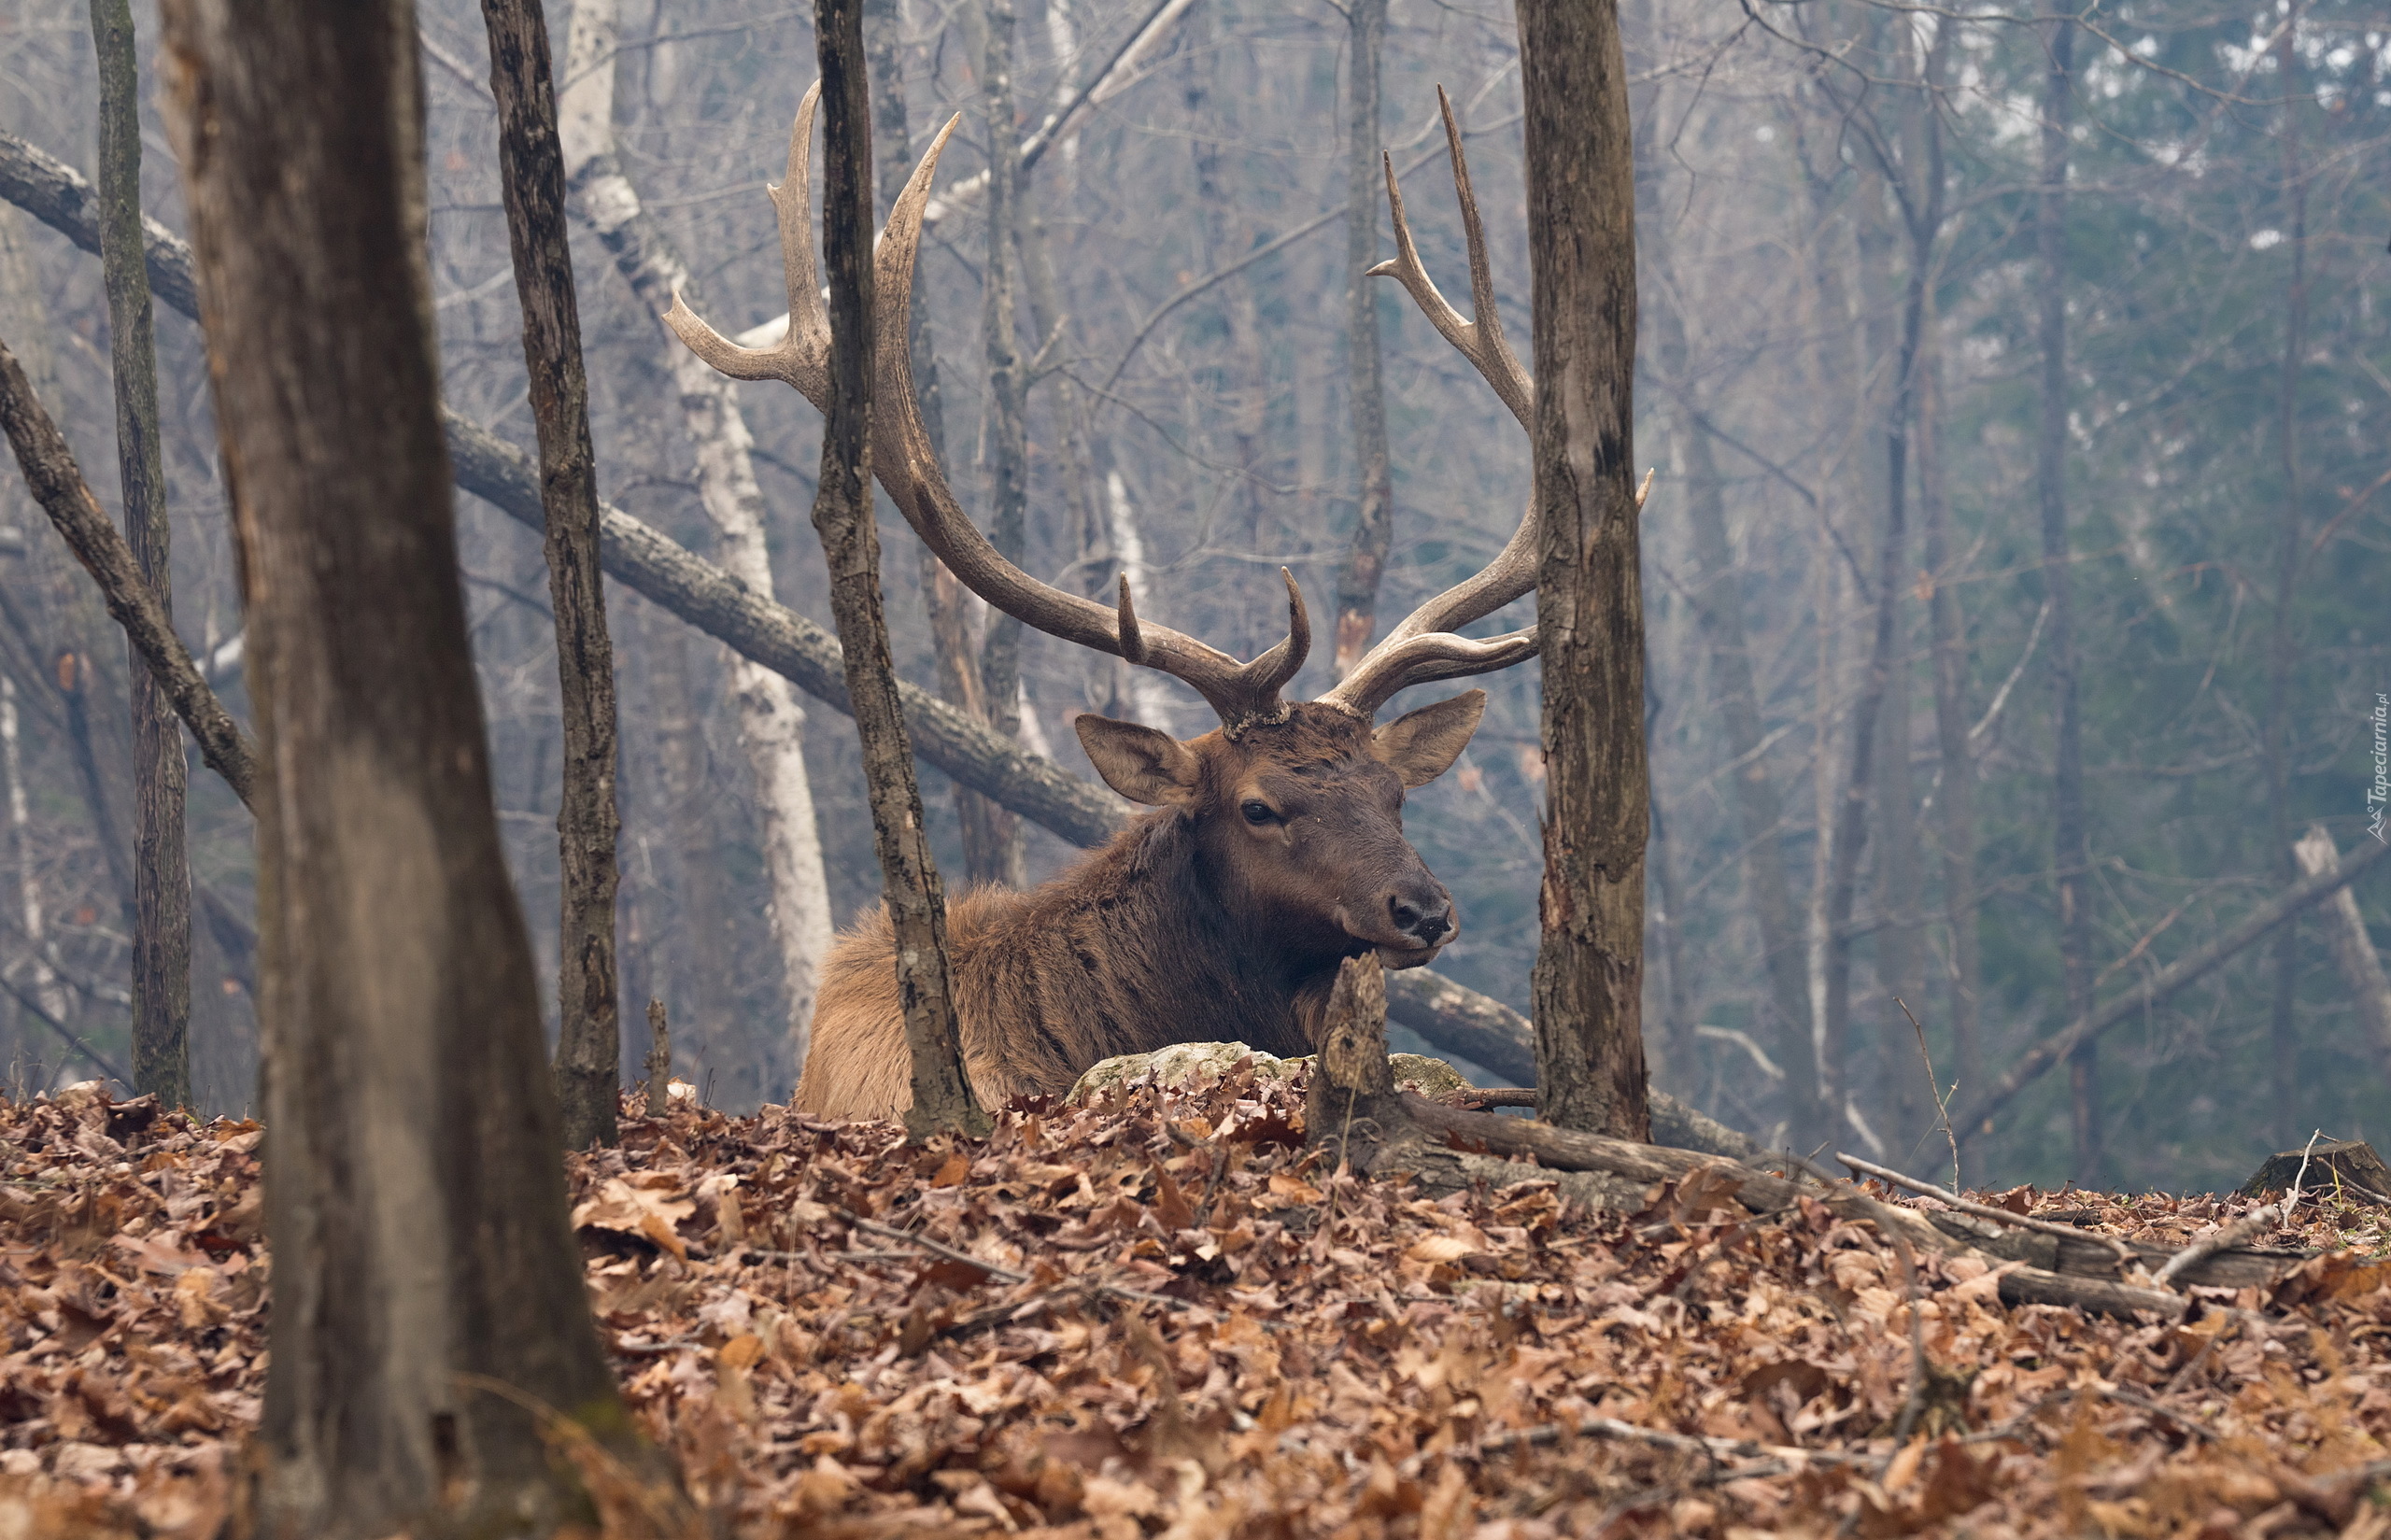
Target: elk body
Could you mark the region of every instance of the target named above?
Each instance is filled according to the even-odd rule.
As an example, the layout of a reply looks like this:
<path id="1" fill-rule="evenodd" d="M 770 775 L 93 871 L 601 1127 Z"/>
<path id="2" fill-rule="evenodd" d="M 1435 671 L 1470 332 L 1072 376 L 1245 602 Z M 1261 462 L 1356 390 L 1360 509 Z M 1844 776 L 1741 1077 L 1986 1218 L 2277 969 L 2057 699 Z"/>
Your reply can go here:
<path id="1" fill-rule="evenodd" d="M 1311 638 L 1300 590 L 1289 575 L 1289 635 L 1249 663 L 1136 615 L 1125 578 L 1112 608 L 1036 581 L 1000 556 L 963 513 L 944 480 L 919 414 L 905 338 L 922 212 L 952 120 L 925 155 L 892 213 L 877 254 L 872 469 L 911 525 L 959 580 L 997 609 L 1053 635 L 1169 673 L 1196 688 L 1221 717 L 1218 729 L 1184 742 L 1151 728 L 1083 714 L 1075 722 L 1083 748 L 1108 785 L 1153 811 L 1054 881 L 1028 894 L 983 887 L 954 903 L 947 929 L 965 1062 L 983 1106 L 1060 1092 L 1100 1059 L 1186 1041 L 1238 1040 L 1278 1053 L 1309 1053 L 1340 960 L 1374 949 L 1394 968 L 1427 963 L 1456 933 L 1451 899 L 1401 834 L 1403 793 L 1440 775 L 1464 748 L 1484 710 L 1476 689 L 1375 728 L 1377 710 L 1406 686 L 1497 671 L 1535 654 L 1534 628 L 1478 641 L 1457 632 L 1534 589 L 1537 536 L 1535 506 L 1490 566 L 1419 607 L 1318 700 L 1285 702 L 1280 692 L 1303 666 Z M 796 1106 L 829 1117 L 897 1117 L 910 1102 L 910 1066 L 889 923 L 876 911 L 842 938 L 826 963 Z M 734 378 L 779 378 L 825 405 L 828 337 L 815 282 L 809 222 L 809 151 L 815 94 L 809 92 L 793 129 L 785 181 L 774 189 L 790 308 L 785 339 L 759 349 L 729 343 L 676 302 L 667 319 L 698 355 Z M 1532 384 L 1500 332 L 1479 220 L 1449 102 L 1443 115 L 1469 246 L 1475 321 L 1464 320 L 1441 296 L 1419 261 L 1388 165 L 1398 258 L 1373 270 L 1402 282 L 1437 330 L 1478 367 L 1525 427 Z"/>

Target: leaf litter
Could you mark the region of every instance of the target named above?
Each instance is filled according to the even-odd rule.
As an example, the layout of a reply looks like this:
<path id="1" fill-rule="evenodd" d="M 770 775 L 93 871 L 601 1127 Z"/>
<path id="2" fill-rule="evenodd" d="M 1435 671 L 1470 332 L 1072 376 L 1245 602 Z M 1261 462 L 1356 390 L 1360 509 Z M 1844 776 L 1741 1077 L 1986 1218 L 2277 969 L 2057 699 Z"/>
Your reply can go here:
<path id="1" fill-rule="evenodd" d="M 568 1162 L 592 1303 L 634 1413 L 674 1459 L 710 1532 L 749 1536 L 1066 1535 L 1103 1540 L 1384 1536 L 1444 1540 L 1608 1534 L 2391 1536 L 2391 1293 L 2382 1213 L 2325 1194 L 2265 1244 L 2305 1249 L 2267 1288 L 2197 1289 L 2181 1321 L 2001 1304 L 1999 1269 L 1972 1257 L 1910 1256 L 1816 1204 L 1757 1217 L 1693 1175 L 1653 1189 L 1636 1215 L 1587 1209 L 1540 1180 L 1442 1197 L 1328 1168 L 1302 1142 L 1303 1084 L 1255 1077 L 1249 1064 L 1207 1085 L 1114 1087 L 1088 1105 L 1015 1108 L 987 1142 L 908 1148 L 893 1124 L 824 1123 L 777 1109 L 743 1120 L 680 1102 L 662 1119 L 626 1118 L 622 1146 Z M 258 1124 L 191 1120 L 86 1086 L 0 1108 L 0 1534 L 213 1536 L 230 1514 L 232 1475 L 262 1407 L 270 1261 L 261 1222 Z M 1976 1199 L 2131 1240 L 2175 1248 L 2256 1207 L 2255 1200 L 2016 1190 Z"/>

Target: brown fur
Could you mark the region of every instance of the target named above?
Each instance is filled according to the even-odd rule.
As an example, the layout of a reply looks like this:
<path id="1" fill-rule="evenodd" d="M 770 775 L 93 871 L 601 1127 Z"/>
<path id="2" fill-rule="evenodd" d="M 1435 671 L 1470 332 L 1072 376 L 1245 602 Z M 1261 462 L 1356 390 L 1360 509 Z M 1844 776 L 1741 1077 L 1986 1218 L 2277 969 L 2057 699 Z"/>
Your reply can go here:
<path id="1" fill-rule="evenodd" d="M 949 908 L 949 947 L 967 1070 L 983 1105 L 1001 1106 L 1023 1095 L 1058 1095 L 1101 1059 L 1187 1041 L 1238 1040 L 1278 1054 L 1308 1053 L 1339 959 L 1377 946 L 1398 967 L 1426 962 L 1451 937 L 1449 930 L 1422 946 L 1385 917 L 1398 897 L 1426 907 L 1450 901 L 1401 835 L 1402 791 L 1439 773 L 1465 742 L 1482 696 L 1419 712 L 1378 732 L 1328 705 L 1297 704 L 1283 723 L 1250 726 L 1233 742 L 1218 731 L 1191 742 L 1192 782 L 1168 792 L 1176 803 L 1149 813 L 1053 881 L 1030 893 L 980 887 Z M 841 939 L 825 964 L 809 1057 L 795 1099 L 801 1111 L 849 1118 L 897 1118 L 911 1103 L 911 1065 L 898 997 L 893 937 L 884 911 L 874 908 Z M 1082 736 L 1116 788 L 1130 790 L 1096 732 Z M 1257 799 L 1286 816 L 1253 826 L 1240 810 Z"/>

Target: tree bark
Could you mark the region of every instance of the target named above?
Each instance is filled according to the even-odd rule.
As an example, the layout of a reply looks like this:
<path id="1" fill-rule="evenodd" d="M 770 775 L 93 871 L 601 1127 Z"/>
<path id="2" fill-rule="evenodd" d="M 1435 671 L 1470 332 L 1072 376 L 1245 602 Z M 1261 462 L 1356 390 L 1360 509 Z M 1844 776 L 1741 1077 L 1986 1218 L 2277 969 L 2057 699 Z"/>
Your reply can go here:
<path id="1" fill-rule="evenodd" d="M 2072 108 L 2073 21 L 2064 18 L 2054 23 L 2041 109 L 2041 186 L 2037 202 L 2037 247 L 2043 276 L 2039 330 L 2042 397 L 2036 468 L 2045 593 L 2052 607 L 2048 645 L 2056 743 L 2053 789 L 2054 862 L 2064 1009 L 2071 1024 L 2082 1020 L 2091 1010 L 2090 929 L 2087 890 L 2089 858 L 2083 780 L 2066 485 L 2067 446 L 2066 195 Z M 2084 1186 L 2098 1186 L 2104 1165 L 2097 1046 L 2087 1036 L 2069 1062 L 2073 1180 Z"/>
<path id="2" fill-rule="evenodd" d="M 787 1036 L 793 1062 L 801 1067 L 809 1037 L 818 968 L 834 938 L 828 884 L 802 744 L 804 715 L 786 680 L 742 653 L 731 671 L 742 741 L 756 780 L 765 868 L 771 897 L 769 917 L 789 1008 Z M 646 209 L 616 154 L 613 126 L 618 7 L 616 0 L 575 0 L 559 120 L 568 185 L 577 210 L 595 229 L 625 280 L 660 323 L 676 291 L 700 310 L 704 301 L 690 268 Z M 736 383 L 717 374 L 669 336 L 663 338 L 687 431 L 696 449 L 700 498 L 718 535 L 722 567 L 766 601 L 774 589 L 764 527 L 764 503 L 751 460 L 752 439 L 739 403 Z"/>
<path id="3" fill-rule="evenodd" d="M 125 535 L 137 570 L 163 611 L 171 615 L 170 528 L 161 452 L 152 310 L 142 246 L 137 64 L 129 0 L 91 0 L 90 14 L 98 64 L 100 116 L 97 162 L 101 245 L 110 330 L 111 366 Z M 164 1106 L 191 1103 L 190 1033 L 191 891 L 185 821 L 187 770 L 173 706 L 140 660 L 139 649 L 129 647 L 134 794 L 134 878 L 135 912 L 132 965 L 134 1075 L 137 1091 L 156 1094 Z"/>
<path id="4" fill-rule="evenodd" d="M 502 182 L 524 328 L 524 349 L 540 456 L 546 562 L 556 632 L 564 746 L 559 827 L 561 883 L 558 999 L 560 1025 L 555 1067 L 565 1146 L 576 1150 L 615 1143 L 620 1077 L 620 1021 L 615 948 L 619 822 L 615 781 L 618 748 L 613 657 L 600 569 L 598 498 L 576 292 L 566 230 L 566 193 L 545 19 L 541 0 L 483 0 L 494 95 L 499 108 Z"/>
<path id="5" fill-rule="evenodd" d="M 913 1101 L 904 1121 L 915 1140 L 941 1131 L 983 1137 L 992 1128 L 965 1075 L 946 951 L 943 893 L 928 844 L 888 646 L 882 600 L 869 458 L 872 358 L 872 239 L 870 113 L 858 0 L 815 0 L 814 16 L 825 129 L 824 255 L 829 295 L 829 399 L 826 414 L 819 488 L 813 515 L 831 576 L 831 597 L 861 743 L 885 900 L 895 932 L 898 982 L 912 1061 Z"/>
<path id="6" fill-rule="evenodd" d="M 1559 1125 L 1642 1140 L 1649 1134 L 1641 1029 L 1642 947 L 1648 779 L 1644 735 L 1644 656 L 1632 408 L 1636 313 L 1633 152 L 1616 0 L 1517 0 L 1526 117 L 1526 186 L 1533 287 L 1535 497 L 1542 512 L 1538 611 L 1543 663 L 1542 744 L 1549 769 L 1540 946 L 1534 972 L 1540 1117 Z"/>
<path id="7" fill-rule="evenodd" d="M 1391 544 L 1393 501 L 1381 360 L 1377 290 L 1367 274 L 1377 260 L 1377 212 L 1381 196 L 1380 80 L 1388 0 L 1351 0 L 1348 7 L 1347 337 L 1356 470 L 1356 515 L 1352 537 L 1337 579 L 1334 666 L 1340 679 L 1367 650 L 1373 638 L 1376 601 Z"/>
<path id="8" fill-rule="evenodd" d="M 983 271 L 983 345 L 988 377 L 985 437 L 988 454 L 989 538 L 998 554 L 1017 566 L 1025 559 L 1027 491 L 1026 380 L 1017 338 L 1015 280 L 1022 178 L 1011 71 L 1016 21 L 1012 0 L 983 0 L 980 9 L 983 26 L 982 98 L 988 142 L 987 244 Z M 978 664 L 985 720 L 1000 736 L 1016 739 L 1020 728 L 1022 622 L 991 607 L 987 613 Z M 1017 889 L 1026 887 L 1021 828 L 1012 813 L 983 804 L 969 811 L 964 825 L 968 875 L 975 882 L 997 882 Z"/>
<path id="9" fill-rule="evenodd" d="M 2372 942 L 2355 894 L 2344 884 L 2324 903 L 2322 915 L 2331 954 L 2376 1051 L 2391 1065 L 2391 981 Z M 2311 878 L 2329 871 L 2338 864 L 2339 855 L 2332 835 L 2320 824 L 2312 824 L 2304 838 L 2294 846 L 2299 869 Z"/>
<path id="10" fill-rule="evenodd" d="M 548 1453 L 533 1406 L 544 1406 L 626 1452 L 637 1446 L 594 1330 L 567 1216 L 556 1109 L 543 1054 L 531 952 L 500 843 L 460 581 L 432 331 L 417 31 L 404 1 L 338 18 L 295 0 L 169 0 L 164 11 L 174 122 L 195 219 L 216 402 L 248 588 L 248 679 L 267 747 L 260 833 L 268 1226 L 276 1248 L 271 1373 L 248 1509 L 254 1534 L 341 1537 L 412 1533 L 545 1533 L 587 1502 Z"/>
<path id="11" fill-rule="evenodd" d="M 2292 858 L 2290 788 L 2292 678 L 2299 653 L 2293 612 L 2301 563 L 2301 466 L 2298 448 L 2299 394 L 2307 315 L 2306 190 L 2299 132 L 2299 8 L 2295 2 L 2278 44 L 2279 87 L 2283 94 L 2282 172 L 2289 214 L 2290 276 L 2278 393 L 2277 432 L 2283 503 L 2276 524 L 2275 595 L 2269 637 L 2269 695 L 2261 733 L 2267 784 L 2269 841 L 2277 881 L 2287 882 L 2300 869 Z M 2277 1150 L 2300 1143 L 2300 1078 L 2295 1010 L 2299 962 L 2299 934 L 2297 922 L 2282 926 L 2273 937 L 2269 1060 L 2271 1125 Z"/>
<path id="12" fill-rule="evenodd" d="M 132 655 L 198 742 L 205 761 L 224 778 L 245 803 L 254 806 L 256 750 L 199 673 L 156 592 L 145 582 L 129 544 L 106 518 L 72 457 L 70 448 L 37 398 L 15 355 L 0 342 L 0 422 L 34 497 L 96 584 L 109 612 L 124 630 Z M 61 684 L 74 702 L 84 698 L 79 664 Z"/>

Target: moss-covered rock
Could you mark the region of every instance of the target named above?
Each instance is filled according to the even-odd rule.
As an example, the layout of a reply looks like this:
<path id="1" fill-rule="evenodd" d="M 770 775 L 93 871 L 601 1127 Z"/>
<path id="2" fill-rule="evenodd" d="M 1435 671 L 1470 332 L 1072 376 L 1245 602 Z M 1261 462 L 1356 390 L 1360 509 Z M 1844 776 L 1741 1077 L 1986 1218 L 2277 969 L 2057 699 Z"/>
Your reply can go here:
<path id="1" fill-rule="evenodd" d="M 1189 1043 L 1173 1045 L 1153 1053 L 1119 1056 L 1102 1061 L 1082 1074 L 1069 1093 L 1068 1100 L 1080 1103 L 1102 1091 L 1136 1082 L 1176 1087 L 1217 1080 L 1251 1055 L 1258 1078 L 1290 1080 L 1309 1057 L 1282 1058 L 1257 1051 L 1242 1043 Z M 1468 1083 L 1447 1062 L 1419 1054 L 1398 1053 L 1389 1056 L 1397 1083 L 1433 1096 L 1468 1088 Z"/>

